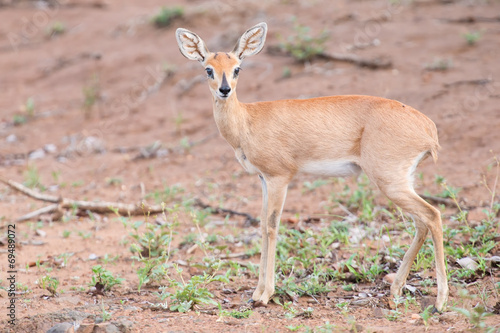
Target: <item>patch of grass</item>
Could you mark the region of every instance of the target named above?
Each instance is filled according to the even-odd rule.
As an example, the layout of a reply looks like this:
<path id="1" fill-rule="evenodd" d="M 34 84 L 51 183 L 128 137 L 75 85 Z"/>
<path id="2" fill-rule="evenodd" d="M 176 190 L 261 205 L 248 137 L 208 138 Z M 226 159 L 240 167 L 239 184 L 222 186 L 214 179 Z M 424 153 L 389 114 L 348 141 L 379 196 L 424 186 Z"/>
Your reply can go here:
<path id="1" fill-rule="evenodd" d="M 467 33 L 463 34 L 463 37 L 467 43 L 467 44 L 471 46 L 476 44 L 480 39 L 482 35 L 479 31 L 468 31 Z"/>
<path id="2" fill-rule="evenodd" d="M 101 265 L 94 265 L 92 269 L 93 274 L 89 285 L 105 291 L 109 291 L 113 286 L 121 284 L 125 279 L 117 277 L 114 277 L 113 273 L 107 270 Z"/>
<path id="3" fill-rule="evenodd" d="M 451 59 L 447 58 L 446 59 L 437 57 L 433 59 L 433 61 L 424 65 L 424 68 L 429 71 L 446 71 L 452 68 L 453 68 L 453 62 Z"/>
<path id="4" fill-rule="evenodd" d="M 64 34 L 66 31 L 66 27 L 64 23 L 60 21 L 55 21 L 47 28 L 46 32 L 49 37 L 56 37 L 56 36 Z"/>
<path id="5" fill-rule="evenodd" d="M 324 52 L 324 43 L 328 40 L 329 36 L 328 32 L 322 31 L 318 36 L 311 36 L 309 27 L 299 24 L 295 18 L 293 19 L 294 26 L 294 34 L 289 36 L 285 41 L 280 44 L 281 48 L 299 62 L 305 62 L 310 61 Z"/>
<path id="6" fill-rule="evenodd" d="M 156 293 L 162 302 L 168 298 L 170 299 L 169 308 L 171 311 L 186 312 L 190 311 L 193 306 L 197 304 L 206 304 L 217 305 L 218 303 L 213 299 L 214 295 L 207 289 L 207 285 L 216 281 L 224 283 L 229 283 L 229 271 L 224 275 L 207 274 L 206 272 L 202 275 L 198 275 L 192 276 L 190 280 L 185 281 L 181 274 L 183 270 L 176 265 L 174 265 L 181 281 L 170 279 L 168 286 L 159 287 L 160 293 Z M 172 292 L 166 290 L 170 288 Z"/>
<path id="7" fill-rule="evenodd" d="M 232 317 L 238 319 L 245 319 L 250 317 L 250 315 L 254 312 L 250 308 L 242 310 L 234 310 L 230 311 L 226 310 L 222 310 L 219 303 L 220 315 L 221 316 Z"/>
<path id="8" fill-rule="evenodd" d="M 40 181 L 40 175 L 38 170 L 36 166 L 32 164 L 28 165 L 27 169 L 24 174 L 25 180 L 23 183 L 25 186 L 33 189 L 36 188 L 43 192 L 47 189 L 46 188 Z"/>
<path id="9" fill-rule="evenodd" d="M 46 274 L 41 278 L 39 280 L 39 284 L 42 289 L 46 289 L 47 290 L 54 296 L 58 294 L 59 280 L 56 278 L 49 276 L 51 275 Z"/>
<path id="10" fill-rule="evenodd" d="M 303 183 L 303 187 L 306 189 L 302 191 L 303 193 L 307 192 L 311 192 L 324 185 L 328 184 L 328 180 L 322 179 L 318 179 L 311 182 L 307 181 Z"/>
<path id="11" fill-rule="evenodd" d="M 135 232 L 129 235 L 137 242 L 131 245 L 130 250 L 133 253 L 139 253 L 141 257 L 149 258 L 162 256 L 162 253 L 169 251 L 173 233 L 172 226 L 167 224 L 159 225 L 146 222 L 145 227 L 145 231 L 141 234 L 138 229 L 145 223 L 141 221 L 137 221 L 132 226 Z"/>
<path id="12" fill-rule="evenodd" d="M 152 198 L 157 204 L 164 203 L 168 203 L 175 199 L 177 196 L 185 191 L 179 184 L 175 184 L 171 186 L 166 186 L 161 190 L 157 190 L 146 195 L 146 199 Z"/>
<path id="13" fill-rule="evenodd" d="M 168 27 L 174 20 L 183 16 L 184 14 L 184 9 L 178 6 L 174 7 L 167 7 L 163 6 L 151 19 L 151 21 L 155 27 L 160 28 Z"/>
<path id="14" fill-rule="evenodd" d="M 98 75 L 94 74 L 89 80 L 86 85 L 82 89 L 84 99 L 82 107 L 83 109 L 85 118 L 90 118 L 92 111 L 99 100 L 100 100 L 101 96 L 100 80 Z"/>

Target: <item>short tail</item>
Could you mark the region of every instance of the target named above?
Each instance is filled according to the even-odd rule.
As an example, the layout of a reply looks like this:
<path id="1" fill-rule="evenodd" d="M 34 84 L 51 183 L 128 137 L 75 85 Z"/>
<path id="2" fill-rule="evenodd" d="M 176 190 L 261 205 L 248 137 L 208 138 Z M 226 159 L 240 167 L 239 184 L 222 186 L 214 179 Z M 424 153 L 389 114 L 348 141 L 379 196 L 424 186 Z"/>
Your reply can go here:
<path id="1" fill-rule="evenodd" d="M 435 163 L 437 162 L 438 158 L 438 150 L 442 147 L 440 147 L 439 143 L 436 142 L 434 146 L 429 151 L 431 155 L 434 162 Z"/>

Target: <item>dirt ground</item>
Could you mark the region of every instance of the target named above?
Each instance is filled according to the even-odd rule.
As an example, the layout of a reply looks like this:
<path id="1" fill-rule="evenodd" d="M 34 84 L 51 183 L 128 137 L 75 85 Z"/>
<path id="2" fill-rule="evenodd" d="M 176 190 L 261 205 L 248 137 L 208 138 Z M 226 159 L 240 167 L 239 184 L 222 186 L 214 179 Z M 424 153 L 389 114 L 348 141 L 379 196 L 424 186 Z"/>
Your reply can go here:
<path id="1" fill-rule="evenodd" d="M 219 136 L 212 114 L 211 98 L 202 66 L 184 58 L 179 52 L 173 31 L 180 26 L 201 34 L 211 51 L 230 51 L 242 31 L 261 21 L 268 22 L 269 32 L 263 53 L 245 60 L 237 89 L 241 102 L 347 94 L 373 95 L 399 100 L 423 112 L 437 124 L 441 148 L 437 165 L 426 159 L 417 171 L 422 173 L 417 192 L 435 194 L 443 191 L 434 181 L 436 174 L 445 177 L 449 185 L 460 188 L 460 203 L 471 208 L 470 223 L 478 223 L 492 196 L 485 185 L 494 182 L 494 158 L 500 154 L 500 63 L 497 58 L 500 51 L 500 2 L 493 0 L 334 1 L 168 1 L 93 0 L 25 1 L 0 1 L 0 177 L 24 183 L 34 179 L 38 189 L 42 183 L 47 194 L 82 200 L 134 203 L 144 200 L 155 203 L 149 194 L 176 185 L 184 190 L 168 204 L 175 204 L 180 198 L 195 197 L 212 206 L 259 216 L 261 188 L 257 176 L 247 175 L 235 159 L 231 147 Z M 123 332 L 288 332 L 292 326 L 327 332 L 327 322 L 335 326 L 331 331 L 396 332 L 422 332 L 427 328 L 412 316 L 421 312 L 413 308 L 396 321 L 387 320 L 388 287 L 380 280 L 358 285 L 358 292 L 385 294 L 377 302 L 358 307 L 346 316 L 333 303 L 350 295 L 340 288 L 317 299 L 303 295 L 296 303 L 298 308 L 314 307 L 314 315 L 288 318 L 279 304 L 256 308 L 248 319 L 221 318 L 217 308 L 183 313 L 154 310 L 150 305 L 158 302 L 158 286 L 145 286 L 138 292 L 137 262 L 130 258 L 131 231 L 113 214 L 80 215 L 58 221 L 43 218 L 16 223 L 17 326 L 7 324 L 8 296 L 0 294 L 0 332 L 44 332 L 59 322 L 77 322 L 110 331 L 92 324 L 107 309 L 115 326 Z M 319 59 L 303 64 L 286 55 L 270 52 L 294 33 L 294 18 L 315 36 L 325 29 L 329 34 L 324 46 L 327 53 L 354 54 L 367 59 L 390 59 L 391 68 L 370 69 L 352 63 Z M 322 186 L 307 192 L 304 183 L 316 180 L 313 176 L 299 175 L 290 186 L 282 219 L 284 226 L 293 227 L 296 221 L 325 216 L 333 187 Z M 8 290 L 8 265 L 7 228 L 19 217 L 47 205 L 0 184 L 0 283 Z M 258 279 L 253 274 L 242 274 L 228 284 L 216 283 L 209 285 L 215 299 L 237 308 L 249 299 Z M 171 246 L 179 250 L 169 260 L 186 264 L 185 277 L 201 273 L 202 269 L 188 266 L 205 256 L 200 249 L 182 247 L 181 242 L 188 234 L 199 233 L 188 214 L 181 215 Z M 204 233 L 258 239 L 260 229 L 237 216 L 210 215 Z M 106 268 L 126 280 L 101 297 L 88 294 L 93 266 L 117 256 Z M 448 310 L 429 323 L 428 332 L 463 332 L 473 327 L 463 316 Z M 162 7 L 182 6 L 185 14 L 161 30 L 151 23 L 151 17 Z M 57 278 L 62 292 L 55 298 L 39 284 L 45 273 Z M 500 281 L 498 270 L 477 283 L 493 285 Z M 417 297 L 421 305 L 435 302 L 435 286 L 428 297 Z M 492 327 L 500 328 L 499 314 L 485 320 Z M 258 263 L 258 254 L 238 259 L 242 263 Z M 452 285 L 449 305 L 458 300 L 457 288 Z M 499 301 L 498 290 L 488 299 L 491 306 Z M 68 253 L 65 265 L 53 259 Z M 64 33 L 57 34 L 57 22 L 64 23 Z M 448 210 L 443 223 L 453 224 Z M 145 216 L 131 217 L 132 222 L 145 220 Z M 233 244 L 230 251 L 245 251 Z M 498 243 L 491 255 L 499 255 Z M 37 268 L 36 262 L 47 263 Z"/>

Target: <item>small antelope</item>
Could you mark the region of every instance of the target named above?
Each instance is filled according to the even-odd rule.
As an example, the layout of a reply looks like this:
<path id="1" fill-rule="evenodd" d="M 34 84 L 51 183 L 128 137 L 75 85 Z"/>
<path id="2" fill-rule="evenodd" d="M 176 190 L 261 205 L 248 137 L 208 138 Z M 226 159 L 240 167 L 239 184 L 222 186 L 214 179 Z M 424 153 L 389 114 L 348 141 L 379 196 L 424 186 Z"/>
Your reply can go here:
<path id="1" fill-rule="evenodd" d="M 413 188 L 413 174 L 420 161 L 429 155 L 436 161 L 439 147 L 436 125 L 427 117 L 409 106 L 397 101 L 377 97 L 350 95 L 294 100 L 283 100 L 245 104 L 238 101 L 236 87 L 242 60 L 261 51 L 266 39 L 267 23 L 260 23 L 249 29 L 240 37 L 233 51 L 213 53 L 208 50 L 204 42 L 197 34 L 182 28 L 177 29 L 176 36 L 180 51 L 187 59 L 199 61 L 205 69 L 213 99 L 213 111 L 216 124 L 221 134 L 232 147 L 240 164 L 249 172 L 258 174 L 262 183 L 263 201 L 261 216 L 262 244 L 258 284 L 251 300 L 267 304 L 275 290 L 275 260 L 278 228 L 287 190 L 287 186 L 296 173 L 303 172 L 319 175 L 343 177 L 364 171 L 372 182 L 392 201 L 413 217 L 416 229 L 416 235 L 401 264 L 391 288 L 393 296 L 400 296 L 405 285 L 411 266 L 429 231 L 432 236 L 435 252 L 438 292 L 435 306 L 438 311 L 442 310 L 447 300 L 448 288 L 444 257 L 441 213 L 417 195 Z"/>

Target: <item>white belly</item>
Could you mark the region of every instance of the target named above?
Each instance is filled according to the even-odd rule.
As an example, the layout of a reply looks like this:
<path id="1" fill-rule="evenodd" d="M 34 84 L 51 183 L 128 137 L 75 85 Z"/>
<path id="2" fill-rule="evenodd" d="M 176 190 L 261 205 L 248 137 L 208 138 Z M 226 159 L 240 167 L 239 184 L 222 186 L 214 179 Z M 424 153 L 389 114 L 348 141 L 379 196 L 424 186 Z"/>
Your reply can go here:
<path id="1" fill-rule="evenodd" d="M 311 174 L 318 175 L 338 177 L 344 177 L 352 175 L 359 174 L 361 169 L 358 165 L 351 161 L 341 160 L 321 160 L 319 161 L 313 161 L 305 163 L 300 169 L 300 171 Z"/>

